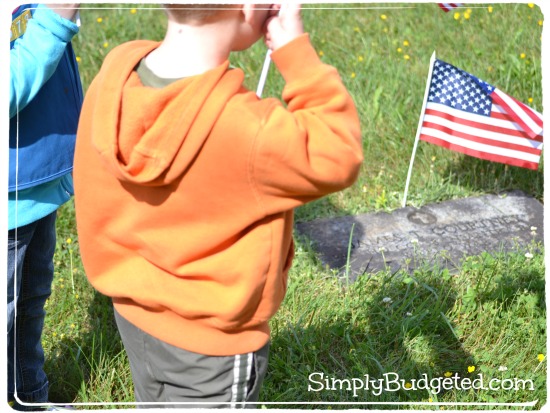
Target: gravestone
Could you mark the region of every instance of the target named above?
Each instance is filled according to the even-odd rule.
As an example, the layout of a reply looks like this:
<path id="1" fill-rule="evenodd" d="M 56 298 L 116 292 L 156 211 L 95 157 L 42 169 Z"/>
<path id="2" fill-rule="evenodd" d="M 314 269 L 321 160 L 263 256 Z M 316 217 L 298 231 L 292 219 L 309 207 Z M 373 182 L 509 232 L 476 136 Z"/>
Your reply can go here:
<path id="1" fill-rule="evenodd" d="M 478 255 L 483 252 L 494 253 L 523 249 L 534 240 L 543 241 L 543 204 L 519 191 L 513 191 L 499 195 L 492 195 L 454 200 L 424 206 L 420 208 L 406 207 L 388 213 L 382 212 L 328 219 L 322 219 L 296 224 L 297 232 L 311 240 L 323 263 L 344 272 L 349 249 L 350 257 L 349 261 L 350 279 L 355 279 L 359 274 L 376 272 L 389 268 L 393 271 L 404 269 L 411 271 L 421 265 L 435 265 L 452 269 L 459 267 L 462 259 L 466 256 Z"/>

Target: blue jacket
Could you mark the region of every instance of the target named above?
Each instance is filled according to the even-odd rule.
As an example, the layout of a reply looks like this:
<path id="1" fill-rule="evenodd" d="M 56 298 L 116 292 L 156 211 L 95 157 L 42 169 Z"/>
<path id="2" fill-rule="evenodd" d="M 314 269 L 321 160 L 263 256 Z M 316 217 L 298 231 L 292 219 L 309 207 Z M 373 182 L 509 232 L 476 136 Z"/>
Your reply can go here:
<path id="1" fill-rule="evenodd" d="M 9 175 L 9 191 L 26 189 L 57 178 L 70 172 L 72 168 L 75 138 L 83 96 L 77 65 L 72 47 L 69 42 L 78 29 L 73 23 L 42 7 L 35 10 L 28 9 L 36 4 L 20 6 L 12 17 L 12 40 L 10 44 L 10 65 L 11 83 L 10 92 Z"/>
<path id="2" fill-rule="evenodd" d="M 70 41 L 78 31 L 76 24 L 62 18 L 44 5 L 27 4 L 17 8 L 12 15 L 10 47 L 10 102 L 8 215 L 9 219 L 9 229 L 30 223 L 54 211 L 72 195 L 71 172 L 78 119 L 82 103 L 83 95 L 76 61 Z"/>

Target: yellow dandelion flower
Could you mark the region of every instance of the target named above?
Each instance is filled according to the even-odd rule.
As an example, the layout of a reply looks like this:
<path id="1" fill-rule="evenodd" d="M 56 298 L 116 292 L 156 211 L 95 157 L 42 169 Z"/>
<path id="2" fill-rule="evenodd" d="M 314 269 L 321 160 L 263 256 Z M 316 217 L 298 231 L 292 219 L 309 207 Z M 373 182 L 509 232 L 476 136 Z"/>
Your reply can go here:
<path id="1" fill-rule="evenodd" d="M 59 281 L 60 282 L 62 282 L 60 283 L 64 282 L 64 279 L 62 278 L 60 278 Z"/>
<path id="2" fill-rule="evenodd" d="M 492 72 L 494 70 L 492 66 L 490 66 L 486 69 L 490 72 Z"/>
<path id="3" fill-rule="evenodd" d="M 355 78 L 356 77 L 356 73 L 354 72 L 352 72 L 350 76 L 352 77 L 350 78 Z"/>
<path id="4" fill-rule="evenodd" d="M 388 17 L 384 14 L 383 14 L 379 17 L 383 20 L 386 20 L 387 18 Z"/>
<path id="5" fill-rule="evenodd" d="M 432 163 L 433 162 L 436 160 L 436 156 L 432 156 L 431 159 Z"/>
<path id="6" fill-rule="evenodd" d="M 471 373 L 475 371 L 476 367 L 472 365 L 473 366 L 468 366 L 468 372 Z"/>
<path id="7" fill-rule="evenodd" d="M 108 42 L 104 42 L 103 45 L 104 48 L 106 48 L 110 45 L 109 44 Z"/>
<path id="8" fill-rule="evenodd" d="M 99 18 L 98 17 L 96 21 L 98 22 L 96 23 L 102 23 L 103 19 L 100 17 Z"/>
<path id="9" fill-rule="evenodd" d="M 63 332 L 60 336 L 61 340 L 62 339 L 66 336 L 65 335 Z"/>
<path id="10" fill-rule="evenodd" d="M 533 98 L 531 97 L 529 97 L 528 100 L 529 103 L 532 103 L 533 102 Z"/>
<path id="11" fill-rule="evenodd" d="M 384 27 L 383 30 L 383 32 L 387 33 L 388 32 L 388 28 L 386 27 Z"/>
<path id="12" fill-rule="evenodd" d="M 538 23 L 539 26 L 542 26 L 543 25 L 543 21 L 541 20 L 539 20 Z"/>
<path id="13" fill-rule="evenodd" d="M 319 51 L 318 55 L 319 53 L 319 56 L 323 57 L 321 56 L 324 56 L 324 52 L 323 51 Z"/>
<path id="14" fill-rule="evenodd" d="M 71 324 L 70 327 L 72 329 L 76 328 L 75 327 L 75 324 Z"/>
<path id="15" fill-rule="evenodd" d="M 75 298 L 78 299 L 79 298 L 79 294 L 75 294 Z"/>
<path id="16" fill-rule="evenodd" d="M 447 378 L 452 376 L 452 373 L 448 371 L 444 373 L 444 376 L 447 377 Z"/>
<path id="17" fill-rule="evenodd" d="M 361 62 L 364 60 L 363 56 L 358 56 L 358 61 Z"/>
<path id="18" fill-rule="evenodd" d="M 428 400 L 430 403 L 433 402 L 433 399 L 430 397 Z"/>
<path id="19" fill-rule="evenodd" d="M 521 53 L 520 56 L 521 59 L 523 59 L 527 56 L 526 55 L 525 53 Z"/>
<path id="20" fill-rule="evenodd" d="M 493 6 L 488 6 L 488 12 L 491 13 L 493 12 Z"/>
<path id="21" fill-rule="evenodd" d="M 67 244 L 71 244 L 72 243 L 72 239 L 71 238 L 67 238 L 66 241 Z M 78 57 L 77 60 L 78 62 Z"/>
<path id="22" fill-rule="evenodd" d="M 455 20 L 459 20 L 461 15 L 460 12 L 455 12 L 453 17 L 454 17 Z"/>
<path id="23" fill-rule="evenodd" d="M 408 382 L 406 382 L 404 387 L 407 389 L 408 389 L 412 388 L 412 384 Z"/>
<path id="24" fill-rule="evenodd" d="M 359 27 L 354 27 L 354 31 L 359 33 L 360 31 Z"/>
<path id="25" fill-rule="evenodd" d="M 131 14 L 136 14 L 137 12 L 138 11 L 134 8 L 133 7 L 130 11 Z"/>
<path id="26" fill-rule="evenodd" d="M 402 50 L 399 46 L 399 48 L 397 48 L 397 52 L 400 53 L 402 52 Z"/>
<path id="27" fill-rule="evenodd" d="M 464 15 L 463 13 L 464 19 L 468 20 L 470 17 L 470 13 L 464 13 Z"/>
<path id="28" fill-rule="evenodd" d="M 468 8 L 466 11 L 466 13 L 471 14 L 472 13 L 472 9 Z"/>
<path id="29" fill-rule="evenodd" d="M 410 56 L 406 54 L 404 56 L 405 61 L 406 60 L 410 60 Z"/>
<path id="30" fill-rule="evenodd" d="M 530 8 L 534 8 L 534 3 L 528 3 L 528 7 Z"/>
<path id="31" fill-rule="evenodd" d="M 543 354 L 538 354 L 537 358 L 539 362 L 543 362 L 545 359 L 545 355 Z"/>
<path id="32" fill-rule="evenodd" d="M 411 44 L 406 40 L 404 40 L 403 43 L 404 46 L 408 46 Z"/>
<path id="33" fill-rule="evenodd" d="M 80 56 L 76 56 L 76 60 L 79 64 L 82 60 Z"/>

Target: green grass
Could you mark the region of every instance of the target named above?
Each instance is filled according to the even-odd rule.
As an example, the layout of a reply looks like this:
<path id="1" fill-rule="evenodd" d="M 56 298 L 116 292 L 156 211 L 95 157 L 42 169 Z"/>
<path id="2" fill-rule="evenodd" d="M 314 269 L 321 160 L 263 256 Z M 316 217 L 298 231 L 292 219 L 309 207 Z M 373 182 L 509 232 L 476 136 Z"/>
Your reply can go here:
<path id="1" fill-rule="evenodd" d="M 269 407 L 280 407 L 266 402 L 329 402 L 522 403 L 537 400 L 537 410 L 546 403 L 546 361 L 539 362 L 538 354 L 546 355 L 546 321 L 544 249 L 541 245 L 528 246 L 533 258 L 526 257 L 524 249 L 510 254 L 483 255 L 468 258 L 457 273 L 423 266 L 412 275 L 387 273 L 367 274 L 349 285 L 319 262 L 309 240 L 299 237 L 286 299 L 272 323 L 272 346 L 268 372 L 260 398 Z M 474 74 L 542 112 L 541 53 L 542 12 L 525 4 L 501 4 L 472 6 L 469 19 L 440 11 L 435 4 L 333 4 L 331 9 L 315 9 L 309 4 L 303 12 L 306 29 L 323 60 L 338 68 L 359 109 L 366 158 L 358 182 L 350 188 L 297 210 L 297 221 L 400 208 L 431 55 L 436 49 L 438 57 Z M 109 300 L 95 292 L 87 282 L 79 256 L 73 202 L 62 207 L 59 214 L 55 277 L 44 336 L 52 401 L 83 403 L 134 401 L 128 364 L 113 319 Z M 420 142 L 408 197 L 413 206 L 457 198 L 517 189 L 543 200 L 543 165 L 536 172 L 482 161 Z M 129 4 L 117 9 L 107 4 L 81 11 L 83 26 L 74 43 L 85 88 L 89 85 L 109 50 L 122 42 L 138 38 L 161 40 L 166 22 L 162 11 Z M 486 378 L 532 380 L 535 390 L 447 390 L 433 395 L 424 390 L 385 391 L 378 395 L 362 391 L 355 397 L 346 389 L 307 391 L 312 372 L 344 380 L 369 375 L 374 379 L 393 372 L 405 380 L 445 377 L 445 373 L 473 379 L 480 373 Z M 247 86 L 255 90 L 266 51 L 261 42 L 246 52 L 232 56 L 232 65 L 245 69 Z M 263 96 L 280 96 L 284 82 L 272 67 Z M 365 406 L 307 404 L 289 406 L 300 408 L 348 408 Z M 360 10 L 335 10 L 335 6 L 364 8 Z M 400 408 L 434 408 L 427 405 L 407 405 Z M 397 407 L 384 404 L 369 407 L 388 409 Z M 481 409 L 473 406 L 453 406 L 457 409 Z"/>

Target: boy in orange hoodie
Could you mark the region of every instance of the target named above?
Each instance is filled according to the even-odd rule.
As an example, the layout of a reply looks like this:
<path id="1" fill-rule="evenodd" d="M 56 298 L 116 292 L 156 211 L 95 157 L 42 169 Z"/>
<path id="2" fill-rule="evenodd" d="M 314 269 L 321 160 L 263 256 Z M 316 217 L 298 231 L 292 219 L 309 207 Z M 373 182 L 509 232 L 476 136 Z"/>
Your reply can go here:
<path id="1" fill-rule="evenodd" d="M 113 299 L 116 320 L 130 361 L 137 403 L 208 402 L 204 407 L 237 406 L 256 401 L 267 364 L 269 321 L 283 301 L 293 254 L 293 208 L 354 184 L 363 159 L 360 129 L 356 109 L 336 70 L 320 61 L 303 28 L 298 4 L 281 9 L 278 5 L 167 6 L 168 26 L 164 42 L 132 41 L 111 51 L 86 94 L 79 125 L 74 173 L 76 211 L 82 259 L 90 282 L 97 290 Z M 275 98 L 261 99 L 243 86 L 243 71 L 229 67 L 229 52 L 247 49 L 263 36 L 272 53 L 271 58 L 286 82 L 282 97 L 287 107 Z"/>

